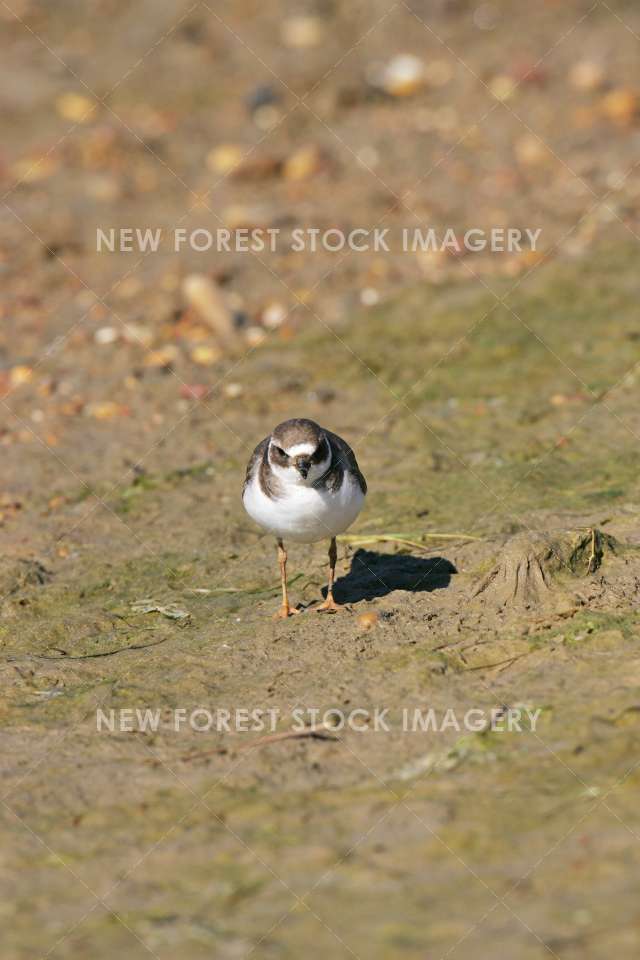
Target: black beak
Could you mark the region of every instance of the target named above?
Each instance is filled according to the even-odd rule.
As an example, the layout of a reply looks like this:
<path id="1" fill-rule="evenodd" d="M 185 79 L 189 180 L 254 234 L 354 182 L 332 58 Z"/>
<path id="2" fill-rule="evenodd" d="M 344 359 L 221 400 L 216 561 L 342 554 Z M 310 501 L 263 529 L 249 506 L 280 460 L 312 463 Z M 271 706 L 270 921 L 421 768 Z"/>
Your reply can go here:
<path id="1" fill-rule="evenodd" d="M 309 472 L 311 466 L 311 462 L 310 458 L 304 457 L 298 457 L 296 461 L 296 466 L 303 479 L 306 479 Z"/>

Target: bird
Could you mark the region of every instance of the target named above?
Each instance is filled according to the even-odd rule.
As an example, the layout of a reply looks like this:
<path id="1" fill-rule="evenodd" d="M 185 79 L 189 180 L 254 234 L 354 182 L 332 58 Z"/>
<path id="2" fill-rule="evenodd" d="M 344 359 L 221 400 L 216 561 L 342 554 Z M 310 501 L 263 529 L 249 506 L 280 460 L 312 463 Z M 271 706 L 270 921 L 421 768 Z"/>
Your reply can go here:
<path id="1" fill-rule="evenodd" d="M 276 538 L 282 590 L 282 604 L 275 617 L 286 618 L 301 611 L 290 606 L 287 585 L 285 540 L 309 544 L 329 537 L 329 575 L 326 599 L 317 609 L 322 612 L 335 613 L 340 609 L 333 596 L 337 552 L 336 537 L 353 523 L 363 507 L 367 491 L 367 484 L 351 448 L 342 438 L 309 419 L 293 418 L 280 423 L 256 447 L 248 463 L 242 494 L 243 507 L 253 520 Z"/>

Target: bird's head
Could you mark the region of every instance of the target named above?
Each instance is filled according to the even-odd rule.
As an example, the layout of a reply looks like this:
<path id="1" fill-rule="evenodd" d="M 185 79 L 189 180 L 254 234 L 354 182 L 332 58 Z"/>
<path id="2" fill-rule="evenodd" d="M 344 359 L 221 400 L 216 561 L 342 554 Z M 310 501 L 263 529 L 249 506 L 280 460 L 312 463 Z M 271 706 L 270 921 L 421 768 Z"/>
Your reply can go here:
<path id="1" fill-rule="evenodd" d="M 304 419 L 292 419 L 279 424 L 272 433 L 269 444 L 268 457 L 270 465 L 276 476 L 284 483 L 310 486 L 326 472 L 331 462 L 331 451 L 327 437 L 321 427 L 313 421 Z"/>

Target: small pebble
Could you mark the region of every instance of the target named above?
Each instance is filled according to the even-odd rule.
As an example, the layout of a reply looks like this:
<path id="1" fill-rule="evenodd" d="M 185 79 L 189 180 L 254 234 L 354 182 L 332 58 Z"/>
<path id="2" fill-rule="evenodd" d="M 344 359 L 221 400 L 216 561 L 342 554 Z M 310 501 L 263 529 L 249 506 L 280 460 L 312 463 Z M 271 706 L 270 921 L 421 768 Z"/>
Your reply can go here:
<path id="1" fill-rule="evenodd" d="M 223 391 L 224 396 L 230 399 L 236 399 L 243 395 L 243 388 L 241 384 L 234 382 L 224 384 Z"/>
<path id="2" fill-rule="evenodd" d="M 516 141 L 514 145 L 514 149 L 517 160 L 521 165 L 528 166 L 538 166 L 548 161 L 550 155 L 550 151 L 540 139 L 531 134 L 525 134 Z"/>
<path id="3" fill-rule="evenodd" d="M 127 408 L 113 401 L 103 401 L 89 404 L 86 409 L 87 415 L 102 421 L 110 420 L 129 412 Z"/>
<path id="4" fill-rule="evenodd" d="M 56 101 L 56 109 L 59 115 L 65 119 L 77 123 L 84 123 L 89 122 L 96 112 L 97 104 L 86 97 L 76 93 L 69 92 L 61 95 Z"/>
<path id="5" fill-rule="evenodd" d="M 319 46 L 324 38 L 324 24 L 319 18 L 311 16 L 295 16 L 285 20 L 282 25 L 281 34 L 284 45 L 293 49 L 307 49 Z"/>
<path id="6" fill-rule="evenodd" d="M 210 345 L 200 344 L 192 349 L 190 356 L 193 362 L 199 365 L 206 366 L 211 366 L 221 359 L 221 354 L 220 350 Z"/>
<path id="7" fill-rule="evenodd" d="M 112 344 L 117 341 L 119 335 L 117 330 L 113 327 L 104 327 L 97 330 L 94 335 L 94 341 L 99 345 L 107 345 Z"/>
<path id="8" fill-rule="evenodd" d="M 22 183 L 34 183 L 46 179 L 55 173 L 58 168 L 58 162 L 53 156 L 45 157 L 32 156 L 23 158 L 15 162 L 11 167 L 11 174 Z"/>
<path id="9" fill-rule="evenodd" d="M 244 331 L 246 340 L 249 345 L 253 347 L 259 346 L 266 340 L 266 334 L 264 328 L 257 326 L 250 326 Z"/>
<path id="10" fill-rule="evenodd" d="M 159 349 L 151 351 L 146 354 L 143 361 L 143 366 L 151 368 L 169 368 L 175 360 L 179 359 L 179 349 L 174 345 L 167 345 Z"/>
<path id="11" fill-rule="evenodd" d="M 260 130 L 267 131 L 273 128 L 279 123 L 282 118 L 282 113 L 275 105 L 269 105 L 261 107 L 254 111 L 253 118 L 255 124 Z"/>
<path id="12" fill-rule="evenodd" d="M 184 278 L 182 286 L 183 295 L 188 305 L 194 309 L 198 315 L 216 335 L 222 346 L 232 345 L 237 338 L 232 312 L 229 308 L 220 290 L 210 278 L 202 274 L 191 274 Z"/>
<path id="13" fill-rule="evenodd" d="M 20 385 L 25 384 L 31 381 L 33 375 L 33 371 L 31 367 L 24 365 L 17 365 L 11 369 L 9 376 L 9 382 L 12 387 L 20 386 Z"/>
<path id="14" fill-rule="evenodd" d="M 368 169 L 374 169 L 380 164 L 380 154 L 373 146 L 367 145 L 361 148 L 357 153 L 357 158 L 364 167 Z"/>
<path id="15" fill-rule="evenodd" d="M 282 164 L 279 158 L 271 154 L 254 152 L 246 156 L 239 164 L 235 166 L 231 172 L 234 179 L 242 181 L 259 181 L 268 179 L 277 176 L 281 172 Z"/>
<path id="16" fill-rule="evenodd" d="M 314 145 L 300 146 L 285 162 L 283 169 L 283 175 L 285 179 L 296 181 L 306 180 L 312 177 L 322 169 L 325 163 L 325 159 L 320 149 Z"/>
<path id="17" fill-rule="evenodd" d="M 214 173 L 224 175 L 228 174 L 236 168 L 240 166 L 247 151 L 239 145 L 233 144 L 224 144 L 211 149 L 207 155 L 206 160 L 206 164 L 209 170 Z"/>
<path id="18" fill-rule="evenodd" d="M 261 323 L 266 329 L 273 330 L 279 328 L 284 321 L 287 315 L 286 307 L 281 302 L 272 302 L 265 307 L 260 316 Z"/>
<path id="19" fill-rule="evenodd" d="M 582 92 L 588 92 L 596 90 L 602 87 L 606 79 L 604 67 L 600 64 L 594 61 L 583 60 L 574 64 L 569 73 L 569 83 L 576 89 Z"/>
<path id="20" fill-rule="evenodd" d="M 368 612 L 359 615 L 356 621 L 360 629 L 369 630 L 376 626 L 379 620 L 378 614 L 374 612 Z"/>
<path id="21" fill-rule="evenodd" d="M 490 91 L 497 100 L 504 102 L 512 99 L 516 91 L 516 81 L 511 77 L 505 74 L 494 76 L 490 81 L 489 86 Z"/>
<path id="22" fill-rule="evenodd" d="M 208 394 L 210 389 L 208 385 L 197 383 L 195 384 L 183 384 L 180 388 L 180 396 L 182 399 L 193 400 L 203 400 Z"/>
<path id="23" fill-rule="evenodd" d="M 380 294 L 374 287 L 367 287 L 360 291 L 360 301 L 365 306 L 374 306 L 380 302 Z"/>
<path id="24" fill-rule="evenodd" d="M 125 327 L 123 335 L 126 342 L 140 345 L 147 348 L 153 342 L 154 332 L 149 328 L 140 324 L 128 322 Z"/>
<path id="25" fill-rule="evenodd" d="M 272 86 L 268 85 L 260 85 L 252 90 L 245 100 L 248 110 L 252 113 L 261 108 L 279 103 L 280 98 Z"/>
<path id="26" fill-rule="evenodd" d="M 611 121 L 622 126 L 628 126 L 632 124 L 637 117 L 640 111 L 640 103 L 638 95 L 635 91 L 628 88 L 616 88 L 604 97 L 601 102 L 601 107 L 604 114 Z"/>
<path id="27" fill-rule="evenodd" d="M 411 96 L 423 88 L 426 83 L 426 75 L 424 62 L 418 57 L 412 54 L 399 54 L 382 67 L 375 65 L 370 69 L 370 81 L 372 85 L 390 96 L 397 97 Z"/>

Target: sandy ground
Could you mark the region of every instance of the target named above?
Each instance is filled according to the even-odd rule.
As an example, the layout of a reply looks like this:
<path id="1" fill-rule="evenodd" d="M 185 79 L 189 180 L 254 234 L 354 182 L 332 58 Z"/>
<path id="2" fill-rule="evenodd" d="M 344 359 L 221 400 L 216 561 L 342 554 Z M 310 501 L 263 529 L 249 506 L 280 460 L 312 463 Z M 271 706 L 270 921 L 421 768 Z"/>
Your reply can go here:
<path id="1" fill-rule="evenodd" d="M 157 957 L 425 959 L 637 957 L 640 936 L 638 787 L 640 526 L 637 236 L 640 192 L 637 73 L 640 18 L 632 3 L 544 3 L 535 11 L 508 3 L 320 4 L 302 11 L 289 4 L 35 3 L 0 4 L 3 41 L 0 104 L 8 128 L 1 147 L 0 518 L 0 629 L 3 958 Z M 337 616 L 315 613 L 326 582 L 326 544 L 291 548 L 291 595 L 304 612 L 284 623 L 271 620 L 279 597 L 274 545 L 243 514 L 239 495 L 248 454 L 275 423 L 292 415 L 311 416 L 350 440 L 369 483 L 368 505 L 340 549 Z M 538 253 L 229 253 L 174 252 L 168 239 L 174 226 L 211 229 L 228 223 L 267 227 L 402 227 L 542 229 Z M 278 735 L 290 731 L 298 712 L 367 710 L 368 730 L 322 728 L 320 737 L 265 739 L 269 731 L 175 729 L 175 710 L 274 710 Z M 535 728 L 406 730 L 403 711 L 535 713 Z M 195 272 L 216 284 L 238 331 L 228 348 L 188 301 L 184 279 Z M 380 65 L 408 52 L 428 65 L 426 81 L 409 96 L 385 96 L 372 84 Z M 159 252 L 97 253 L 96 229 L 136 225 L 166 230 Z M 96 710 L 158 710 L 157 730 L 97 730 Z M 290 21 L 305 12 L 309 47 L 293 44 Z M 375 729 L 376 712 L 386 710 L 388 729 Z"/>

